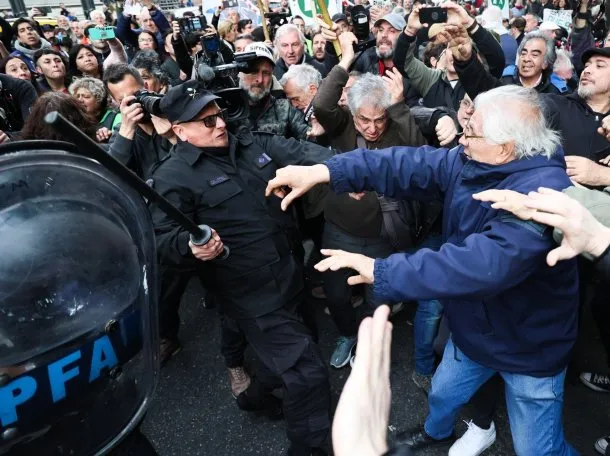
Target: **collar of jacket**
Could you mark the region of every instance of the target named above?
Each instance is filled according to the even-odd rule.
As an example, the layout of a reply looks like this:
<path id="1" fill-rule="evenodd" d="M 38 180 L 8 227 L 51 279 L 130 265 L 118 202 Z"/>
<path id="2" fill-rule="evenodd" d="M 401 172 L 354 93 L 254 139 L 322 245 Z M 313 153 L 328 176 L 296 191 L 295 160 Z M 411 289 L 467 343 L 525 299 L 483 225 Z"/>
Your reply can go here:
<path id="1" fill-rule="evenodd" d="M 599 113 L 592 110 L 591 108 L 584 99 L 579 96 L 577 92 L 575 92 L 564 96 L 566 97 L 565 98 L 572 100 L 580 106 L 586 111 L 592 115 L 599 115 L 603 117 L 604 117 L 610 114 L 610 111 L 609 111 L 605 113 Z"/>
<path id="2" fill-rule="evenodd" d="M 550 159 L 540 155 L 536 155 L 530 158 L 515 159 L 505 164 L 499 165 L 495 165 L 479 162 L 471 159 L 465 154 L 463 146 L 460 144 L 460 156 L 464 166 L 460 174 L 464 183 L 476 183 L 482 181 L 490 182 L 495 181 L 501 181 L 510 175 L 516 173 L 544 167 L 554 166 L 566 169 L 563 149 L 559 148 Z"/>
<path id="3" fill-rule="evenodd" d="M 32 59 L 36 51 L 43 49 L 51 48 L 53 46 L 45 39 L 40 36 L 40 46 L 35 49 L 28 46 L 24 45 L 18 41 L 15 41 L 14 46 L 15 50 L 19 51 L 31 59 Z"/>
<path id="4" fill-rule="evenodd" d="M 202 155 L 205 154 L 211 157 L 211 155 L 206 154 L 205 148 L 201 148 L 184 141 L 178 140 L 176 147 L 176 153 L 183 157 L 191 167 L 195 165 Z M 246 144 L 247 140 L 244 138 L 238 138 L 229 133 L 229 156 L 234 159 L 238 143 Z"/>

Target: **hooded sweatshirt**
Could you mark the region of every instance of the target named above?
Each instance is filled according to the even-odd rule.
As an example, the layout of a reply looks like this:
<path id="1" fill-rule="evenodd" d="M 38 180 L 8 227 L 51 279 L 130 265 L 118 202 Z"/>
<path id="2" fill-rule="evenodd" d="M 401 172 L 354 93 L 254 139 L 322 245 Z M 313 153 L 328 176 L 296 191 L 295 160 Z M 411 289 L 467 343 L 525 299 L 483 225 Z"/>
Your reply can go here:
<path id="1" fill-rule="evenodd" d="M 16 49 L 10 54 L 13 56 L 17 56 L 22 57 L 27 65 L 31 72 L 36 72 L 36 65 L 33 59 L 35 53 L 39 50 L 43 49 L 52 48 L 52 45 L 44 38 L 40 37 L 40 46 L 36 48 L 32 48 L 28 46 L 24 45 L 18 41 L 15 41 L 14 48 Z"/>

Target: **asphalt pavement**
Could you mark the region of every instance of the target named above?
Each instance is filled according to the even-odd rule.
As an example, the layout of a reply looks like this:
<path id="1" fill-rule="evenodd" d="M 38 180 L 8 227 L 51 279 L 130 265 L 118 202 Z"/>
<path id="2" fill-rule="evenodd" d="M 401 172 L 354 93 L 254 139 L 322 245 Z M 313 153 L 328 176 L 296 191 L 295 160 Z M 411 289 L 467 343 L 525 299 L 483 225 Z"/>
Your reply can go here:
<path id="1" fill-rule="evenodd" d="M 219 320 L 215 310 L 203 308 L 199 303 L 202 291 L 197 281 L 192 281 L 181 305 L 182 324 L 180 336 L 184 349 L 162 369 L 160 382 L 143 428 L 161 456 L 213 455 L 217 456 L 282 455 L 288 446 L 283 421 L 272 422 L 238 410 L 231 395 L 227 374 L 220 352 L 220 333 Z M 589 311 L 585 309 L 581 325 L 580 337 L 573 363 L 569 370 L 566 388 L 564 414 L 565 433 L 570 443 L 583 455 L 596 455 L 593 445 L 596 439 L 604 435 L 610 435 L 610 394 L 596 393 L 581 385 L 576 376 L 582 369 L 607 371 L 604 365 L 605 356 Z M 412 383 L 411 376 L 413 365 L 413 327 L 407 323 L 414 311 L 414 306 L 408 305 L 405 311 L 394 317 L 391 382 L 392 386 L 392 407 L 390 437 L 401 430 L 416 426 L 424 420 L 427 412 L 426 396 Z M 506 410 L 503 405 L 496 414 L 497 440 L 484 456 L 505 456 L 514 454 Z M 330 317 L 323 313 L 324 301 L 311 299 L 309 303 L 317 308 L 321 328 L 320 342 L 325 358 L 330 358 L 337 334 Z M 335 403 L 350 372 L 349 366 L 339 370 L 330 368 L 331 385 Z M 457 425 L 457 434 L 461 435 L 467 428 L 462 420 L 469 420 L 466 406 Z M 416 454 L 431 456 L 446 454 L 446 450 L 427 450 Z"/>

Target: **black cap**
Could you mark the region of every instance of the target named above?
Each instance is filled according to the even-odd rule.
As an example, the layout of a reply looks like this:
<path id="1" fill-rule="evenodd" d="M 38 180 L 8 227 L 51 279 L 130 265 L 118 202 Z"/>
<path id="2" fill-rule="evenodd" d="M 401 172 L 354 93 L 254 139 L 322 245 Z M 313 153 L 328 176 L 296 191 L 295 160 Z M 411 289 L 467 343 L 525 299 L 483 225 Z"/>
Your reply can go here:
<path id="1" fill-rule="evenodd" d="M 55 27 L 52 25 L 49 24 L 45 24 L 41 26 L 42 31 L 44 32 L 49 31 L 53 31 Z"/>
<path id="2" fill-rule="evenodd" d="M 167 119 L 171 122 L 187 122 L 197 117 L 202 110 L 210 103 L 220 98 L 207 90 L 201 82 L 192 80 L 175 87 L 170 88 L 167 93 L 162 99 L 160 103 L 160 108 Z"/>
<path id="3" fill-rule="evenodd" d="M 346 15 L 341 13 L 336 13 L 338 14 L 333 15 L 331 19 L 333 23 L 336 23 L 342 21 L 348 22 L 347 16 Z"/>
<path id="4" fill-rule="evenodd" d="M 599 48 L 594 47 L 585 51 L 582 55 L 582 61 L 584 65 L 589 59 L 590 58 L 595 55 L 598 55 L 606 57 L 610 57 L 610 48 L 605 47 Z"/>

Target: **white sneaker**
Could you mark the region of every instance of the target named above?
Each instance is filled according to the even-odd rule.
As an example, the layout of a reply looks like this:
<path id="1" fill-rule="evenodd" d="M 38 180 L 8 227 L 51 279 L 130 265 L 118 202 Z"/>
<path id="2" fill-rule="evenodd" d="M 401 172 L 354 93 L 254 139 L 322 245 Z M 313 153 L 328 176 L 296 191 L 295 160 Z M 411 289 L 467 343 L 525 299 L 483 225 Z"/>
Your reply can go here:
<path id="1" fill-rule="evenodd" d="M 453 444 L 449 451 L 448 456 L 479 456 L 496 441 L 496 432 L 494 423 L 492 421 L 490 428 L 486 430 L 480 428 L 471 421 L 465 423 L 468 425 L 468 429 L 464 435 Z"/>

